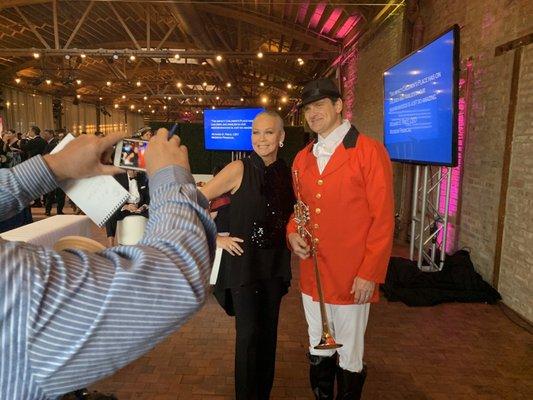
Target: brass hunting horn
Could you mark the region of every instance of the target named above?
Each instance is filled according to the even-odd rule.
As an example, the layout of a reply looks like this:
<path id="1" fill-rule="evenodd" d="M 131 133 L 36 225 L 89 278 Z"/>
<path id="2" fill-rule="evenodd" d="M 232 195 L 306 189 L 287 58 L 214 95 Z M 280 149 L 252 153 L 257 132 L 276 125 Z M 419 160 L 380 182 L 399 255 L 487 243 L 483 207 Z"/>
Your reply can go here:
<path id="1" fill-rule="evenodd" d="M 317 241 L 313 235 L 311 219 L 308 205 L 304 203 L 301 197 L 299 183 L 298 171 L 296 169 L 293 173 L 293 178 L 296 195 L 296 202 L 294 206 L 294 217 L 297 227 L 298 234 L 309 243 L 313 260 L 315 274 L 320 307 L 320 311 L 322 326 L 322 335 L 319 344 L 313 347 L 316 349 L 333 349 L 342 347 L 342 344 L 336 342 L 330 331 L 323 295 L 317 256 Z"/>

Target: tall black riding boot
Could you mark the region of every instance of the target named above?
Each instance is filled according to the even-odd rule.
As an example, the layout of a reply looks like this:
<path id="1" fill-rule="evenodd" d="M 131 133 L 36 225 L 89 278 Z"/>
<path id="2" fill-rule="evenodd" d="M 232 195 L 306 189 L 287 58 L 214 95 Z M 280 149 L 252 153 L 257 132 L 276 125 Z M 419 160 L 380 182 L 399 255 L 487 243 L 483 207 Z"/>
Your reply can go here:
<path id="1" fill-rule="evenodd" d="M 310 381 L 312 390 L 317 400 L 333 400 L 335 373 L 337 366 L 337 353 L 329 357 L 325 357 L 308 354 L 310 362 Z"/>
<path id="2" fill-rule="evenodd" d="M 365 365 L 360 373 L 353 372 L 337 367 L 337 395 L 336 400 L 360 400 L 364 383 L 367 373 L 366 367 Z"/>

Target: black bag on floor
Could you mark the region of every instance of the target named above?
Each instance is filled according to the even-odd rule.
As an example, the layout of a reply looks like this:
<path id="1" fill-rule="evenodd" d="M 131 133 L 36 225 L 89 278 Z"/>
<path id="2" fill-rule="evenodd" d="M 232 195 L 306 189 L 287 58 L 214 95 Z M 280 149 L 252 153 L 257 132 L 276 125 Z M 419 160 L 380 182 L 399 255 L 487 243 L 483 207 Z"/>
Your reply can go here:
<path id="1" fill-rule="evenodd" d="M 454 254 L 446 257 L 443 269 L 438 272 L 425 272 L 418 269 L 416 262 L 400 257 L 391 257 L 385 282 L 381 287 L 388 301 L 401 301 L 410 306 L 429 306 L 447 302 L 483 302 L 492 304 L 501 299 L 500 294 L 481 277 L 475 270 L 468 251 L 460 250 Z"/>

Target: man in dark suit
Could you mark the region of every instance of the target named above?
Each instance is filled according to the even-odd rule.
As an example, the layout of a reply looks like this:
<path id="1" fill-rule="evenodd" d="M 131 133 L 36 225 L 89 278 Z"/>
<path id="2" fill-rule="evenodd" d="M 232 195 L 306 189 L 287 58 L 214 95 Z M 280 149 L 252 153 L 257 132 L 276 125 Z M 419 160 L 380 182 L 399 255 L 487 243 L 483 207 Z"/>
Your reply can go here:
<path id="1" fill-rule="evenodd" d="M 49 193 L 44 196 L 45 202 L 45 215 L 50 216 L 51 214 L 52 205 L 55 199 L 57 206 L 57 215 L 64 214 L 63 209 L 65 202 L 65 194 L 60 188 L 56 188 L 56 189 Z M 45 147 L 42 154 L 49 154 L 57 145 L 59 141 L 55 136 L 53 130 L 48 129 L 44 131 L 42 136 L 46 143 Z"/>
<path id="2" fill-rule="evenodd" d="M 29 140 L 24 146 L 23 150 L 24 150 L 28 158 L 38 155 L 44 154 L 44 151 L 47 144 L 46 140 L 41 137 L 41 130 L 36 126 L 31 126 L 29 133 Z"/>
<path id="3" fill-rule="evenodd" d="M 39 127 L 35 126 L 31 126 L 28 135 L 28 141 L 23 145 L 22 149 L 25 154 L 25 158 L 28 159 L 37 155 L 42 155 L 47 144 L 45 140 L 40 135 L 41 131 Z M 40 198 L 36 199 L 32 205 L 32 207 L 42 207 L 42 203 Z"/>

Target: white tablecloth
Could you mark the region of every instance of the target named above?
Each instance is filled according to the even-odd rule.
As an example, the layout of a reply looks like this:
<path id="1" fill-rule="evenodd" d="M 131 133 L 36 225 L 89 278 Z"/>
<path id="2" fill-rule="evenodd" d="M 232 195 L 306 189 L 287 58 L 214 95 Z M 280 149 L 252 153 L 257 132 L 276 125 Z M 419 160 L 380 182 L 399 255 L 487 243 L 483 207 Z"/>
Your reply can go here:
<path id="1" fill-rule="evenodd" d="M 89 237 L 91 236 L 91 227 L 93 223 L 87 216 L 71 215 L 56 215 L 31 224 L 26 225 L 0 234 L 3 239 L 10 241 L 20 241 L 40 245 L 52 248 L 56 241 L 62 237 L 75 235 Z"/>

